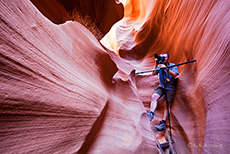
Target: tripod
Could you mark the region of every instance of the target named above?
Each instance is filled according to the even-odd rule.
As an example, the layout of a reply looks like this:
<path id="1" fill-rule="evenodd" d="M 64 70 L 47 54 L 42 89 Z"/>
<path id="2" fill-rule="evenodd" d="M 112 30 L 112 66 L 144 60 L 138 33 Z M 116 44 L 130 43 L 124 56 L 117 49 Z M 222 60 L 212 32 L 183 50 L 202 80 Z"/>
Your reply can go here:
<path id="1" fill-rule="evenodd" d="M 162 72 L 163 80 L 163 86 L 164 84 L 163 91 L 165 96 L 167 111 L 169 124 L 170 136 L 171 140 L 172 139 L 171 126 L 170 117 L 169 106 L 169 102 L 168 101 L 166 92 L 167 92 L 166 88 L 167 84 L 165 80 L 165 76 L 164 78 L 166 71 L 165 73 L 165 68 L 160 68 Z"/>

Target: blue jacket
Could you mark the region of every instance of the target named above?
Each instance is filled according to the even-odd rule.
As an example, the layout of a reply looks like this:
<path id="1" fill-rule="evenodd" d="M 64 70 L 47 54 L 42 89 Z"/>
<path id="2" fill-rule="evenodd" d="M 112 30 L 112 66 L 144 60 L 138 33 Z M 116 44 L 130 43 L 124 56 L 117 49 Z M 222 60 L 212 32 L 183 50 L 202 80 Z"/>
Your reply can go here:
<path id="1" fill-rule="evenodd" d="M 159 73 L 159 77 L 161 86 L 164 88 L 165 88 L 164 83 L 166 83 L 166 89 L 169 90 L 175 90 L 176 87 L 175 82 L 175 78 L 174 78 L 164 69 L 160 69 L 160 70 L 155 72 Z M 172 67 L 168 69 L 178 74 L 179 76 L 179 72 L 177 67 L 175 66 L 176 67 Z M 169 66 L 176 65 L 173 63 L 169 63 L 168 67 Z M 167 83 L 166 80 L 166 76 L 170 81 Z M 164 80 L 163 77 L 162 70 L 165 72 L 164 75 Z M 159 66 L 156 68 L 160 68 Z"/>

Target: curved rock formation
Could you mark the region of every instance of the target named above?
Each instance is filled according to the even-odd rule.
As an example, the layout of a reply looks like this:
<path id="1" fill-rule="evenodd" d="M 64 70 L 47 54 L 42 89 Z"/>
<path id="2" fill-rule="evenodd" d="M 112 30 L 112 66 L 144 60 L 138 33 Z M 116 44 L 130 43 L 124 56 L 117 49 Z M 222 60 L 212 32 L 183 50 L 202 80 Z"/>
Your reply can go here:
<path id="1" fill-rule="evenodd" d="M 228 88 L 230 83 L 228 79 L 229 75 L 229 42 L 230 34 L 229 26 L 230 4 L 228 0 L 218 1 L 212 0 L 201 2 L 186 0 L 135 0 L 97 1 L 97 4 L 91 1 L 86 1 L 76 6 L 88 8 L 100 24 L 105 33 L 110 29 L 100 43 L 90 31 L 76 21 L 69 21 L 59 25 L 52 23 L 55 21 L 60 23 L 64 22 L 63 18 L 51 12 L 58 6 L 59 13 L 68 10 L 65 2 L 60 0 L 55 1 L 56 5 L 48 5 L 53 10 L 48 10 L 42 0 L 38 3 L 20 0 L 16 2 L 6 1 L 0 1 L 0 46 L 0 85 L 0 115 L 0 153 L 139 153 L 158 153 L 152 129 L 162 117 L 163 103 L 158 107 L 154 121 L 150 123 L 146 115 L 154 88 L 158 85 L 158 77 L 147 74 L 135 75 L 135 71 L 151 70 L 154 64 L 153 54 L 167 51 L 170 55 L 170 61 L 178 63 L 197 58 L 197 63 L 179 66 L 180 75 L 177 85 L 177 92 L 173 103 L 171 116 L 173 135 L 178 153 L 229 153 L 228 114 L 230 97 Z M 111 13 L 103 16 L 104 11 L 99 9 L 103 3 L 110 8 L 120 7 L 121 2 L 124 6 L 112 15 L 113 8 L 105 11 Z M 43 15 L 33 4 L 43 9 Z M 119 21 L 115 22 L 124 14 L 124 17 Z"/>
<path id="2" fill-rule="evenodd" d="M 63 23 L 70 19 L 75 20 L 81 23 L 81 19 L 77 19 L 73 16 L 77 13 L 85 18 L 90 18 L 92 21 L 88 19 L 88 23 L 85 24 L 86 28 L 89 24 L 93 24 L 91 22 L 94 22 L 99 30 L 104 34 L 106 34 L 110 29 L 112 25 L 123 17 L 123 11 L 124 13 L 123 5 L 118 3 L 118 4 L 113 0 L 98 0 L 94 1 L 90 0 L 84 0 L 79 1 L 69 0 L 54 0 L 50 1 L 42 0 L 31 0 L 36 7 L 43 13 L 43 15 L 50 19 L 53 23 L 59 24 Z"/>
<path id="3" fill-rule="evenodd" d="M 1 66 L 1 97 L 1 121 L 1 136 L 0 153 L 87 153 L 107 153 L 116 151 L 120 153 L 142 151 L 143 148 L 149 151 L 156 151 L 150 127 L 143 127 L 143 121 L 148 122 L 146 117 L 135 87 L 133 67 L 126 63 L 113 52 L 106 52 L 95 37 L 85 28 L 77 22 L 67 22 L 61 25 L 55 25 L 42 15 L 30 1 L 20 1 L 16 2 L 8 1 L 2 1 L 1 4 Z M 119 71 L 115 77 L 118 67 Z M 123 68 L 123 64 L 128 66 Z M 132 74 L 132 79 L 128 74 Z M 117 61 L 116 65 L 113 61 Z"/>
<path id="4" fill-rule="evenodd" d="M 176 63 L 196 59 L 198 63 L 179 67 L 180 73 L 176 96 L 172 109 L 173 129 L 177 145 L 176 149 L 182 153 L 228 153 L 229 151 L 227 144 L 229 135 L 224 131 L 228 124 L 227 114 L 228 108 L 229 92 L 227 89 L 229 82 L 227 78 L 229 67 L 229 26 L 229 7 L 230 3 L 227 1 L 211 1 L 198 3 L 197 1 L 178 1 L 150 1 L 146 2 L 138 1 L 126 1 L 125 6 L 124 18 L 115 24 L 112 29 L 101 41 L 107 47 L 115 51 L 134 65 L 137 71 L 142 71 L 152 69 L 154 64 L 153 59 L 153 54 L 156 53 L 168 52 L 171 56 L 170 60 Z M 137 83 L 142 100 L 148 104 L 151 100 L 151 92 L 157 84 L 154 78 L 148 75 L 142 76 L 137 76 Z M 146 8 L 144 18 L 139 10 L 144 11 L 140 8 Z M 220 122 L 225 123 L 225 126 L 219 125 Z M 125 9 L 129 7 L 132 11 Z M 141 9 L 135 9 L 136 6 Z M 113 39 L 116 34 L 116 40 Z M 144 5 L 136 5 L 140 3 Z M 155 5 L 148 5 L 151 3 Z"/>

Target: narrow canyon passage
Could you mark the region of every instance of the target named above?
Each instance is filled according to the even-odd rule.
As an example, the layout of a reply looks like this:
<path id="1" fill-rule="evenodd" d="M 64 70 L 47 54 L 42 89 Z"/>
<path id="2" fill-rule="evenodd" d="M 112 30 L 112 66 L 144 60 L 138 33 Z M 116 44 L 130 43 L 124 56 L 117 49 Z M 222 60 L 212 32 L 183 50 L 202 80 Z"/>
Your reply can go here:
<path id="1" fill-rule="evenodd" d="M 0 3 L 0 115 L 0 153 L 90 153 L 95 154 L 100 153 L 159 153 L 153 132 L 163 142 L 162 132 L 157 132 L 154 128 L 163 117 L 164 106 L 163 97 L 159 102 L 155 115 L 154 120 L 150 122 L 146 114 L 149 109 L 152 95 L 159 82 L 158 76 L 152 76 L 151 73 L 135 74 L 137 72 L 151 70 L 155 65 L 154 53 L 160 54 L 166 52 L 170 54 L 170 61 L 176 64 L 195 59 L 196 63 L 183 65 L 178 67 L 179 71 L 175 97 L 172 104 L 171 113 L 172 132 L 177 153 L 189 153 L 193 154 L 204 153 L 230 153 L 228 128 L 230 124 L 228 117 L 230 94 L 228 88 L 230 84 L 229 77 L 230 48 L 229 44 L 230 32 L 229 28 L 230 4 L 228 0 L 217 1 L 211 0 L 200 2 L 193 0 L 89 0 L 82 1 L 65 0 L 44 1 L 30 0 L 7 1 L 3 0 Z"/>

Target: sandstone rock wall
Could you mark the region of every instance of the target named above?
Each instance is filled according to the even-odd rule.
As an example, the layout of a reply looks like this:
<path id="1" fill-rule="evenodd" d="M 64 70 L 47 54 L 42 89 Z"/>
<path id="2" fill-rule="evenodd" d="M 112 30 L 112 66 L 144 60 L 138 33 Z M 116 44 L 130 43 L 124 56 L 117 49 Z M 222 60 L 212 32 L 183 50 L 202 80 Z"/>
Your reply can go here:
<path id="1" fill-rule="evenodd" d="M 153 55 L 155 53 L 169 52 L 171 62 L 178 63 L 194 59 L 197 59 L 196 63 L 179 67 L 180 74 L 178 82 L 176 97 L 174 101 L 172 109 L 173 127 L 174 134 L 177 141 L 177 150 L 183 153 L 228 153 L 230 149 L 226 146 L 228 136 L 224 129 L 229 127 L 228 123 L 229 97 L 229 91 L 227 87 L 229 86 L 229 49 L 229 9 L 230 3 L 227 1 L 207 1 L 203 2 L 182 0 L 180 1 L 148 1 L 148 4 L 154 3 L 154 5 L 146 5 L 146 15 L 143 17 L 136 13 L 134 8 L 132 11 L 124 10 L 125 17 L 114 25 L 111 31 L 100 41 L 109 48 L 114 50 L 122 57 L 130 61 L 135 67 L 137 71 L 142 71 L 152 69 L 154 64 Z M 148 74 L 136 77 L 138 89 L 146 108 L 151 100 L 151 94 L 149 91 L 153 90 L 157 85 L 156 80 Z M 143 7 L 145 3 L 142 1 L 130 1 L 134 3 L 124 3 L 125 8 Z M 139 17 L 132 18 L 135 13 Z M 127 16 L 126 12 L 133 12 Z M 116 39 L 114 42 L 114 34 L 116 34 Z M 162 118 L 160 113 L 159 121 Z M 223 122 L 225 126 L 219 124 Z M 135 5 L 139 3 L 143 5 Z"/>
<path id="2" fill-rule="evenodd" d="M 150 123 L 145 113 L 148 110 L 152 92 L 158 84 L 158 78 L 147 74 L 135 76 L 135 71 L 151 70 L 154 64 L 153 54 L 167 51 L 170 55 L 170 61 L 177 63 L 189 60 L 196 59 L 196 63 L 179 67 L 180 74 L 177 85 L 177 91 L 172 108 L 172 127 L 177 153 L 229 153 L 229 135 L 228 131 L 229 125 L 229 104 L 230 97 L 228 88 L 230 84 L 229 79 L 229 40 L 230 36 L 229 27 L 229 8 L 230 4 L 228 0 L 219 1 L 211 0 L 203 2 L 180 0 L 138 0 L 120 1 L 124 6 L 124 18 L 116 23 L 100 42 L 83 26 L 77 22 L 69 21 L 59 25 L 53 23 L 54 20 L 63 20 L 58 16 L 52 16 L 52 21 L 48 10 L 46 14 L 47 18 L 29 0 L 9 1 L 1 0 L 0 5 L 0 94 L 0 153 L 116 153 L 158 153 L 152 129 L 162 118 L 163 103 L 158 107 L 154 121 Z M 58 5 L 64 11 L 64 5 Z M 107 20 L 108 14 L 102 22 Z M 101 10 L 96 9 L 100 15 Z"/>
<path id="3" fill-rule="evenodd" d="M 1 1 L 0 5 L 1 29 L 0 35 L 1 49 L 1 63 L 0 67 L 1 73 L 0 111 L 1 115 L 0 119 L 0 132 L 1 136 L 0 153 L 115 153 L 119 153 L 144 151 L 157 151 L 150 128 L 143 126 L 143 121 L 148 122 L 144 113 L 145 111 L 138 96 L 133 79 L 135 73 L 132 73 L 132 78 L 126 74 L 131 74 L 133 68 L 127 64 L 113 52 L 110 51 L 111 57 L 104 49 L 98 41 L 87 29 L 77 22 L 67 22 L 61 25 L 54 24 L 42 15 L 36 7 L 29 1 Z M 119 73 L 113 78 L 118 69 L 119 67 Z M 122 64 L 128 65 L 123 68 Z M 115 60 L 119 64 L 114 64 Z"/>

